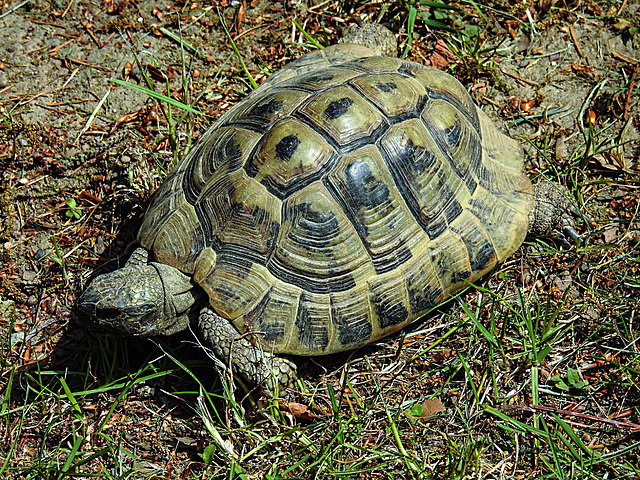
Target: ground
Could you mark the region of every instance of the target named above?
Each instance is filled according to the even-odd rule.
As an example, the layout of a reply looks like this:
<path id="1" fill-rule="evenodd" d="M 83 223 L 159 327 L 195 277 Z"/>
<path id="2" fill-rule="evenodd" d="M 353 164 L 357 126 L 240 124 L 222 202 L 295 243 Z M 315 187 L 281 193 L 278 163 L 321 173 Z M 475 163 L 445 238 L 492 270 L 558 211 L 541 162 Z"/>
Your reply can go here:
<path id="1" fill-rule="evenodd" d="M 0 7 L 0 239 L 0 319 L 2 375 L 0 381 L 0 472 L 8 478 L 52 478 L 94 475 L 103 478 L 477 478 L 640 478 L 639 445 L 640 220 L 639 191 L 640 3 L 633 1 L 454 2 L 447 8 L 413 2 L 277 3 L 254 1 L 209 3 L 44 1 L 4 2 Z M 484 111 L 527 149 L 526 170 L 535 181 L 548 179 L 565 185 L 583 217 L 576 222 L 583 243 L 566 246 L 552 240 L 532 239 L 488 277 L 405 331 L 359 351 L 323 358 L 297 359 L 302 379 L 277 401 L 239 387 L 234 393 L 190 332 L 169 338 L 138 340 L 107 336 L 80 322 L 72 313 L 73 302 L 94 275 L 116 268 L 126 259 L 151 193 L 212 121 L 278 68 L 319 44 L 331 44 L 354 17 L 379 20 L 398 34 L 399 50 L 413 60 L 448 71 L 461 80 Z"/>

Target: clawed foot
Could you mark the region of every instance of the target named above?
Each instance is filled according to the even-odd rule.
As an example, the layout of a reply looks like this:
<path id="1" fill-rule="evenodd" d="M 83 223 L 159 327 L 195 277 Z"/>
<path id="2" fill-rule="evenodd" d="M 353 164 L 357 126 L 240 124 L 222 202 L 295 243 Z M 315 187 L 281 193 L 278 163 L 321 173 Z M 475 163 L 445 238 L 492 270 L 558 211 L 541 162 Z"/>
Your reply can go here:
<path id="1" fill-rule="evenodd" d="M 565 246 L 569 246 L 573 244 L 582 242 L 581 236 L 575 229 L 575 219 L 579 217 L 585 219 L 585 215 L 578 211 L 571 203 L 569 192 L 565 187 L 545 182 L 534 185 L 534 205 L 529 217 L 530 222 L 529 235 L 534 236 L 551 236 Z"/>

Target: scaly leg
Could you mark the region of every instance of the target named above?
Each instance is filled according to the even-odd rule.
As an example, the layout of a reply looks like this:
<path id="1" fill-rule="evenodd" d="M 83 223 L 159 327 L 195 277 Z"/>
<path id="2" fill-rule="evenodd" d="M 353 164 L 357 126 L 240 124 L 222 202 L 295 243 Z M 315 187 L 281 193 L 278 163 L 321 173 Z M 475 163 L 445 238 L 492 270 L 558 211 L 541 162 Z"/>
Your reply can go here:
<path id="1" fill-rule="evenodd" d="M 274 393 L 276 385 L 281 389 L 293 383 L 296 377 L 296 368 L 294 363 L 286 359 L 278 357 L 255 346 L 247 338 L 242 336 L 228 320 L 218 315 L 209 308 L 205 308 L 200 312 L 199 323 L 199 328 L 208 345 L 212 348 L 216 356 L 231 366 L 232 370 L 240 375 L 254 385 L 265 385 L 268 391 Z"/>

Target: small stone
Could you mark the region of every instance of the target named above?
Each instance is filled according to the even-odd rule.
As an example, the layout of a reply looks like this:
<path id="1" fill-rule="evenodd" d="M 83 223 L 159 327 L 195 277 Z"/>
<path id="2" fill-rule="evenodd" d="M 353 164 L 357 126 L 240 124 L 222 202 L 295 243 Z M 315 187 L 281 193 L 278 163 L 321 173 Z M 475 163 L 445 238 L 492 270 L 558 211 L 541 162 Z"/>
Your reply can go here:
<path id="1" fill-rule="evenodd" d="M 31 271 L 29 270 L 25 270 L 22 275 L 22 278 L 24 282 L 33 282 L 37 277 L 37 272 Z"/>
<path id="2" fill-rule="evenodd" d="M 105 252 L 106 248 L 103 237 L 102 236 L 98 236 L 95 243 L 94 248 L 94 250 L 97 255 L 101 255 Z"/>

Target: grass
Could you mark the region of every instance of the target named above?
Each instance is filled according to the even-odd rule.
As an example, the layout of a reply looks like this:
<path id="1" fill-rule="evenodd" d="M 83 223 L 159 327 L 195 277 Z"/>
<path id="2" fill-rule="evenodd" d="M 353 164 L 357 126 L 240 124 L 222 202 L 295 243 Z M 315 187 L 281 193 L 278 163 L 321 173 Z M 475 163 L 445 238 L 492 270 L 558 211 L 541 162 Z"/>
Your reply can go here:
<path id="1" fill-rule="evenodd" d="M 637 144 L 623 116 L 637 120 L 637 99 L 625 106 L 627 92 L 638 98 L 637 74 L 627 63 L 618 64 L 607 84 L 589 78 L 577 86 L 589 90 L 578 105 L 554 115 L 554 109 L 530 112 L 510 109 L 500 90 L 521 91 L 522 85 L 502 77 L 495 65 L 504 68 L 511 38 L 488 31 L 494 20 L 520 21 L 521 28 L 542 39 L 546 32 L 521 11 L 502 12 L 500 5 L 467 2 L 446 6 L 407 1 L 402 10 L 391 1 L 374 11 L 370 5 L 356 2 L 360 10 L 407 27 L 408 37 L 420 34 L 420 41 L 407 41 L 403 52 L 410 55 L 443 36 L 461 60 L 451 62 L 449 70 L 463 74 L 470 85 L 489 80 L 487 96 L 502 107 L 494 110 L 511 121 L 512 133 L 528 145 L 530 172 L 566 183 L 589 221 L 581 220 L 584 243 L 563 250 L 550 241 L 532 240 L 488 277 L 398 335 L 345 355 L 301 361 L 302 377 L 285 398 L 269 399 L 226 377 L 224 369 L 207 356 L 190 331 L 170 339 L 134 340 L 103 336 L 74 324 L 62 328 L 81 282 L 95 253 L 68 237 L 91 229 L 104 235 L 122 223 L 108 224 L 110 203 L 89 204 L 79 190 L 60 196 L 75 201 L 60 208 L 65 230 L 51 231 L 51 251 L 32 266 L 45 281 L 35 300 L 18 296 L 20 283 L 3 284 L 0 306 L 3 322 L 0 391 L 0 474 L 11 479 L 106 478 L 352 479 L 357 478 L 549 478 L 600 479 L 640 477 L 638 426 L 640 355 L 637 346 L 640 293 L 637 175 L 629 174 Z M 189 30 L 209 18 L 222 33 L 221 15 L 203 11 L 170 38 L 181 48 L 181 73 L 175 82 L 167 76 L 159 88 L 136 53 L 142 86 L 119 80 L 118 86 L 140 89 L 158 102 L 162 138 L 167 138 L 169 154 L 146 157 L 129 169 L 142 201 L 173 162 L 190 149 L 192 131 L 203 119 L 190 114 L 209 112 L 206 93 L 212 90 L 233 105 L 239 97 L 218 71 L 200 83 L 190 81 L 191 63 L 204 59 Z M 248 59 L 238 64 L 227 50 L 224 63 L 237 71 L 236 84 L 253 84 L 255 68 Z M 341 14 L 328 5 L 323 14 L 296 29 L 322 39 L 321 24 L 327 16 Z M 225 37 L 237 55 L 249 50 L 228 20 Z M 570 11 L 555 6 L 546 14 L 561 24 L 572 18 Z M 623 160 L 617 168 L 599 169 L 608 152 Z M 24 260 L 18 255 L 3 255 L 8 265 Z M 558 154 L 558 138 L 566 142 L 568 155 Z M 112 168 L 106 160 L 99 171 L 108 179 Z M 160 59 L 151 59 L 156 71 L 168 70 Z M 562 125 L 564 115 L 577 118 L 575 125 Z M 595 108 L 597 120 L 592 124 L 583 121 Z M 599 18 L 586 4 L 582 6 L 593 21 Z M 531 52 L 531 62 L 546 56 Z"/>

